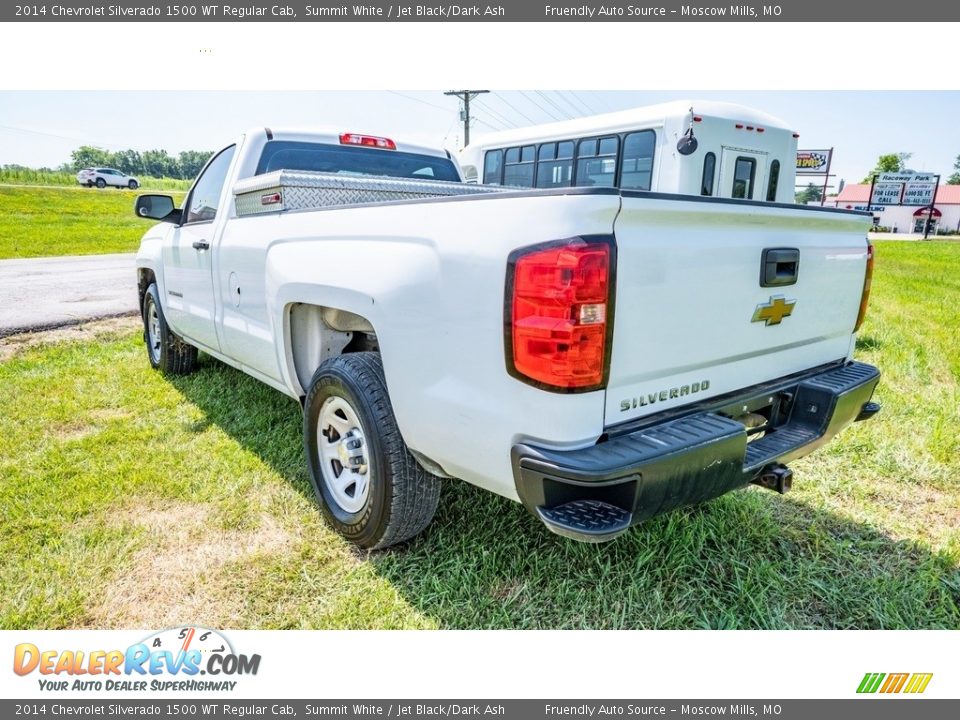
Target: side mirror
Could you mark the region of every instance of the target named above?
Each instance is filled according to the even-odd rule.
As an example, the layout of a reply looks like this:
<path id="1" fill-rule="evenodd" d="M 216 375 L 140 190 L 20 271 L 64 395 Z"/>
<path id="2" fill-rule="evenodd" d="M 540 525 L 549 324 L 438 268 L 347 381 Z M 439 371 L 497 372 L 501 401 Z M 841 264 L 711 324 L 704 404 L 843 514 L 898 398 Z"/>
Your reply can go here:
<path id="1" fill-rule="evenodd" d="M 173 197 L 165 195 L 150 194 L 138 196 L 135 205 L 135 213 L 138 217 L 174 223 L 179 223 L 181 218 L 181 210 L 175 207 Z"/>

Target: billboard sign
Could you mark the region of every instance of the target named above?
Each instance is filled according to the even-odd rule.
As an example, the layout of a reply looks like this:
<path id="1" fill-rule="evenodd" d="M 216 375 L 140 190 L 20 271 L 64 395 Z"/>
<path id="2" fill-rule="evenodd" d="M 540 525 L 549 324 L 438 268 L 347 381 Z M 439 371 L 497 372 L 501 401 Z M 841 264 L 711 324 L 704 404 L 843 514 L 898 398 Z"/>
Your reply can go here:
<path id="1" fill-rule="evenodd" d="M 796 157 L 796 170 L 797 174 L 821 175 L 826 173 L 830 164 L 832 149 L 826 150 L 797 150 Z"/>
<path id="2" fill-rule="evenodd" d="M 938 177 L 934 174 L 906 172 L 896 172 L 894 173 L 880 173 L 875 178 L 870 203 L 874 205 L 928 206 L 932 204 L 935 197 Z"/>

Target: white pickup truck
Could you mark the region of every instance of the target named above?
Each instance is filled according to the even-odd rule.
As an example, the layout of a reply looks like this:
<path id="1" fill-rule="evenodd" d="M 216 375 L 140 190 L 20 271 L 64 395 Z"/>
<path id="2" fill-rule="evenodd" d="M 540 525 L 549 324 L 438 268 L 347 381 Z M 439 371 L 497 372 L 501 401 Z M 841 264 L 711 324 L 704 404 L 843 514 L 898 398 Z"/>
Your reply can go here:
<path id="1" fill-rule="evenodd" d="M 366 548 L 380 548 L 410 539 L 430 524 L 444 478 L 458 478 L 521 502 L 555 533 L 590 542 L 609 539 L 649 517 L 754 483 L 784 492 L 791 484 L 787 462 L 821 446 L 849 423 L 872 416 L 880 407 L 871 401 L 879 371 L 851 358 L 866 306 L 872 266 L 868 214 L 778 203 L 637 191 L 609 187 L 520 190 L 463 183 L 456 163 L 447 152 L 365 135 L 256 129 L 212 157 L 178 210 L 169 196 L 145 195 L 137 199 L 136 215 L 161 221 L 145 234 L 136 260 L 148 358 L 161 371 L 184 374 L 195 367 L 198 349 L 244 371 L 302 403 L 304 451 L 323 514 L 345 538 Z"/>

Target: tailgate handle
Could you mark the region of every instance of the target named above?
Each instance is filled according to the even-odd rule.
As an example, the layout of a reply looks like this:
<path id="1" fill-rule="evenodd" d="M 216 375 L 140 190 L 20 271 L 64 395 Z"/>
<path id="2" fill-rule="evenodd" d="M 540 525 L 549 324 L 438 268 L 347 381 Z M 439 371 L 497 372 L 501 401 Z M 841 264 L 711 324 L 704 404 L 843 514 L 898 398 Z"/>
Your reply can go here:
<path id="1" fill-rule="evenodd" d="M 775 287 L 795 284 L 798 276 L 800 254 L 797 248 L 767 248 L 762 251 L 760 274 L 760 287 Z"/>

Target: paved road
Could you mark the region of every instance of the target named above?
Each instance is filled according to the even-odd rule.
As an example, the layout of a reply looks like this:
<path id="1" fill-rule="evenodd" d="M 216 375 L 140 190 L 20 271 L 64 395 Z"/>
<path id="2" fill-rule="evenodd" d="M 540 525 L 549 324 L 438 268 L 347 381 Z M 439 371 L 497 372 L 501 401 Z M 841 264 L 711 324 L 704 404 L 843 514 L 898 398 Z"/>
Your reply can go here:
<path id="1" fill-rule="evenodd" d="M 98 255 L 27 259 L 0 260 L 0 337 L 19 332 L 57 327 L 74 324 L 87 320 L 135 313 L 137 309 L 136 277 L 133 254 Z"/>

